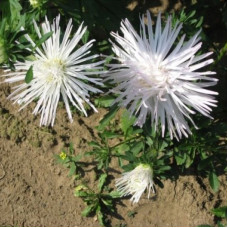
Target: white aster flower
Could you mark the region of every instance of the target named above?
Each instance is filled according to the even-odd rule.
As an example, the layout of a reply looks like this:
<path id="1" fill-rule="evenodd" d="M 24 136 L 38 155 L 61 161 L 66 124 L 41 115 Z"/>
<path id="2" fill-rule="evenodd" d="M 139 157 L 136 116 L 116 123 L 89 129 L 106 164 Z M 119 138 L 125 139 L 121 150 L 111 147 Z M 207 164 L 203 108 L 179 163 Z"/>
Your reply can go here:
<path id="1" fill-rule="evenodd" d="M 117 179 L 116 182 L 116 186 L 122 197 L 123 196 L 132 195 L 132 196 L 130 200 L 134 203 L 138 203 L 139 199 L 146 189 L 148 190 L 148 200 L 150 195 L 150 191 L 152 188 L 152 192 L 155 193 L 153 185 L 154 185 L 153 178 L 153 171 L 149 164 L 140 164 L 133 170 L 129 172 L 123 173 L 122 177 Z"/>
<path id="2" fill-rule="evenodd" d="M 131 114 L 137 115 L 136 125 L 142 127 L 145 122 L 148 115 L 151 117 L 151 124 L 157 128 L 160 121 L 162 129 L 162 135 L 164 138 L 166 124 L 172 137 L 181 138 L 183 133 L 186 137 L 191 133 L 186 118 L 190 120 L 195 125 L 190 116 L 197 111 L 210 118 L 211 106 L 215 107 L 216 99 L 212 96 L 218 93 L 204 88 L 217 84 L 217 79 L 206 76 L 215 74 L 215 72 L 208 71 L 199 73 L 199 69 L 212 63 L 213 59 L 203 60 L 213 53 L 211 52 L 195 56 L 202 45 L 199 37 L 200 31 L 195 34 L 189 41 L 184 42 L 185 35 L 183 35 L 176 45 L 174 44 L 181 29 L 182 25 L 178 23 L 172 28 L 172 19 L 170 15 L 164 28 L 162 30 L 160 13 L 158 16 L 155 31 L 153 29 L 150 13 L 147 11 L 147 26 L 144 22 L 144 17 L 141 18 L 141 32 L 139 36 L 128 20 L 126 18 L 121 24 L 121 29 L 123 37 L 116 33 L 111 33 L 117 43 L 112 43 L 114 52 L 120 64 L 110 64 L 111 70 L 106 79 L 118 84 L 112 91 L 120 95 L 114 102 L 123 107 L 127 107 Z"/>
<path id="3" fill-rule="evenodd" d="M 40 125 L 54 125 L 54 124 L 58 102 L 61 96 L 66 108 L 70 121 L 73 121 L 71 112 L 69 102 L 82 112 L 87 116 L 83 103 L 86 102 L 97 112 L 97 110 L 89 100 L 89 92 L 97 93 L 98 92 L 103 92 L 85 82 L 92 83 L 99 85 L 104 85 L 100 82 L 101 78 L 90 77 L 93 75 L 104 73 L 99 65 L 100 65 L 105 61 L 100 61 L 93 63 L 86 62 L 98 57 L 98 55 L 87 56 L 94 40 L 92 40 L 75 50 L 75 48 L 82 37 L 86 30 L 81 24 L 74 36 L 70 39 L 69 37 L 72 29 L 72 20 L 69 21 L 62 40 L 60 40 L 61 32 L 59 24 L 60 20 L 60 16 L 57 16 L 52 25 L 45 18 L 45 23 L 42 24 L 42 32 L 45 34 L 51 31 L 53 32 L 52 36 L 44 42 L 40 48 L 36 47 L 35 50 L 35 59 L 22 62 L 18 62 L 15 64 L 16 72 L 8 72 L 5 76 L 9 77 L 4 81 L 9 83 L 20 82 L 20 84 L 14 87 L 15 91 L 8 97 L 21 105 L 20 111 L 22 109 L 34 100 L 38 98 L 36 106 L 33 112 L 35 115 L 41 113 Z M 25 82 L 25 76 L 30 66 L 33 66 L 33 80 L 27 84 Z M 34 27 L 40 39 L 41 37 L 41 32 L 34 20 Z M 31 38 L 26 34 L 26 38 L 35 48 L 35 44 Z"/>

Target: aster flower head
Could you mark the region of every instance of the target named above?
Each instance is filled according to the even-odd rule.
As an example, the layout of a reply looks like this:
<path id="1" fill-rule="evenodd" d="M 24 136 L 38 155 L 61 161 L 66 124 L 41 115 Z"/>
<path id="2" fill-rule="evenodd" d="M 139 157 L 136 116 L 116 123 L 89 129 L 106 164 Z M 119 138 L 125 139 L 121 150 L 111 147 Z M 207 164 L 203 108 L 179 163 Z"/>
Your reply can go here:
<path id="1" fill-rule="evenodd" d="M 202 72 L 198 70 L 212 63 L 212 59 L 204 60 L 213 52 L 197 55 L 197 53 L 200 49 L 202 44 L 199 37 L 200 31 L 195 34 L 189 41 L 184 42 L 185 34 L 177 41 L 178 35 L 183 25 L 178 22 L 172 28 L 172 16 L 169 17 L 164 28 L 161 25 L 161 14 L 158 15 L 155 29 L 152 25 L 151 15 L 147 11 L 147 25 L 144 21 L 144 15 L 141 19 L 140 36 L 135 30 L 128 20 L 126 19 L 121 22 L 121 29 L 123 36 L 116 33 L 111 33 L 116 42 L 112 42 L 113 48 L 116 58 L 120 63 L 114 64 L 110 64 L 110 72 L 107 76 L 106 80 L 110 80 L 117 85 L 112 91 L 119 95 L 115 102 L 129 110 L 131 114 L 135 114 L 137 117 L 135 124 L 142 127 L 146 120 L 147 116 L 151 116 L 151 124 L 157 129 L 160 122 L 163 136 L 164 137 L 166 127 L 168 127 L 171 139 L 175 137 L 178 139 L 191 133 L 186 119 L 190 120 L 193 124 L 196 127 L 190 115 L 199 112 L 205 116 L 210 117 L 211 107 L 216 107 L 216 99 L 212 96 L 218 94 L 205 88 L 217 84 L 217 79 L 208 77 L 216 72 L 206 71 Z"/>
<path id="2" fill-rule="evenodd" d="M 83 24 L 80 25 L 77 31 L 73 36 L 72 39 L 69 38 L 72 30 L 72 20 L 70 20 L 67 26 L 62 40 L 60 39 L 61 33 L 61 29 L 59 25 L 60 20 L 60 16 L 57 16 L 52 25 L 46 18 L 42 26 L 43 35 L 49 32 L 53 32 L 52 36 L 43 43 L 42 42 L 42 47 L 36 47 L 35 42 L 27 34 L 25 37 L 35 49 L 35 59 L 22 62 L 18 62 L 15 64 L 16 72 L 10 72 L 7 69 L 7 79 L 4 81 L 10 83 L 19 82 L 20 84 L 15 86 L 13 92 L 8 98 L 21 105 L 20 111 L 35 99 L 38 99 L 36 106 L 33 112 L 35 115 L 41 113 L 40 125 L 54 125 L 54 124 L 58 102 L 61 96 L 66 108 L 70 121 L 73 121 L 69 102 L 82 112 L 87 116 L 86 110 L 82 104 L 86 102 L 94 111 L 98 112 L 89 99 L 90 93 L 103 92 L 87 83 L 92 83 L 96 85 L 102 85 L 99 78 L 91 77 L 91 75 L 101 74 L 104 71 L 100 71 L 103 67 L 99 66 L 105 61 L 87 63 L 98 57 L 98 55 L 89 55 L 91 46 L 94 41 L 93 39 L 76 50 L 75 48 L 81 39 L 86 30 L 86 27 L 83 28 Z M 26 73 L 31 66 L 33 67 L 33 80 L 27 84 L 24 82 Z M 41 37 L 41 32 L 34 20 L 34 27 L 40 39 Z"/>
<path id="3" fill-rule="evenodd" d="M 130 200 L 134 203 L 138 203 L 139 199 L 146 189 L 148 190 L 148 199 L 150 195 L 150 191 L 152 188 L 152 192 L 155 193 L 154 188 L 153 175 L 153 171 L 150 165 L 146 164 L 139 164 L 136 168 L 129 172 L 123 173 L 122 177 L 117 179 L 116 182 L 116 186 L 122 197 L 123 196 L 132 195 L 131 199 Z"/>

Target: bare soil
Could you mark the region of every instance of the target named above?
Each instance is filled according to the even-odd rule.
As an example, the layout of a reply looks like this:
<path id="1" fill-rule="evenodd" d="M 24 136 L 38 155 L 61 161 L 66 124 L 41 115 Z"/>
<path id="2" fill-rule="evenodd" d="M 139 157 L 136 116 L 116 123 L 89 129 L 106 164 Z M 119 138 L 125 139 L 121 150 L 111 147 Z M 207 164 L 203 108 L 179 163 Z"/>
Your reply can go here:
<path id="1" fill-rule="evenodd" d="M 14 104 L 6 98 L 12 92 L 8 84 L 0 84 L 0 200 L 0 226 L 81 226 L 83 227 L 100 226 L 95 217 L 83 218 L 81 212 L 85 206 L 81 199 L 77 198 L 73 195 L 74 189 L 77 184 L 76 181 L 68 177 L 68 170 L 62 166 L 56 163 L 54 155 L 60 153 L 64 146 L 71 142 L 73 143 L 76 153 L 82 153 L 91 149 L 87 144 L 88 141 L 94 140 L 97 136 L 95 128 L 106 111 L 100 108 L 99 113 L 91 113 L 88 118 L 81 116 L 77 113 L 74 114 L 74 122 L 71 124 L 68 119 L 64 108 L 61 103 L 58 108 L 55 126 L 51 128 L 39 127 L 39 116 L 32 116 L 33 104 L 18 113 L 18 104 Z M 164 181 L 164 189 L 157 189 L 157 193 L 148 201 L 146 193 L 138 204 L 132 205 L 128 199 L 123 199 L 122 204 L 117 206 L 117 214 L 110 217 L 113 226 L 138 226 L 142 227 L 165 226 L 197 226 L 201 224 L 215 224 L 215 220 L 210 210 L 215 207 L 226 205 L 227 198 L 226 179 L 225 175 L 219 177 L 221 185 L 220 189 L 216 194 L 211 190 L 207 179 L 191 175 L 181 176 L 176 182 L 168 180 Z M 88 173 L 89 182 L 94 182 L 94 173 Z M 137 212 L 133 218 L 127 215 L 132 211 Z M 120 170 L 114 161 L 112 169 Z M 116 177 L 121 174 L 116 172 L 112 174 Z"/>

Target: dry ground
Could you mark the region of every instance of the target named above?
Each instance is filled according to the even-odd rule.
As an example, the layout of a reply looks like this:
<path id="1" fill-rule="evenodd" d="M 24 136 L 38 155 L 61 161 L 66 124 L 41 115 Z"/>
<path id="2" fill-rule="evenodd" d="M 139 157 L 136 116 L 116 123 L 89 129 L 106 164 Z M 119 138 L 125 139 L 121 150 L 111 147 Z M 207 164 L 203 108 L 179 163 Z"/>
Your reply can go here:
<path id="1" fill-rule="evenodd" d="M 78 198 L 74 197 L 73 192 L 77 182 L 67 177 L 68 170 L 55 162 L 54 155 L 59 153 L 66 143 L 73 142 L 77 154 L 91 149 L 87 146 L 87 142 L 95 138 L 97 133 L 94 129 L 106 111 L 101 109 L 99 113 L 92 114 L 87 118 L 74 113 L 74 122 L 70 125 L 64 107 L 59 106 L 55 125 L 53 129 L 39 127 L 39 117 L 35 117 L 31 114 L 34 104 L 30 105 L 27 109 L 17 112 L 18 107 L 6 99 L 10 92 L 10 88 L 8 84 L 0 84 L 0 91 L 0 204 L 0 226 L 100 226 L 95 218 L 83 218 L 80 214 L 84 206 L 83 202 Z M 117 226 L 123 225 L 132 226 L 197 226 L 201 224 L 214 224 L 214 218 L 210 211 L 214 207 L 226 205 L 226 176 L 220 176 L 221 185 L 220 189 L 217 193 L 213 193 L 210 188 L 207 179 L 202 179 L 196 176 L 186 175 L 179 178 L 176 182 L 164 181 L 164 189 L 157 189 L 157 194 L 149 200 L 144 196 L 142 200 L 137 205 L 131 205 L 128 199 L 123 199 L 123 205 L 117 205 L 118 216 L 111 217 L 112 225 Z M 133 219 L 128 216 L 128 211 L 134 211 L 137 213 Z M 89 172 L 88 177 L 91 184 L 94 180 L 93 172 Z M 118 170 L 117 164 L 113 163 L 113 168 Z M 113 176 L 119 176 L 119 172 L 114 172 Z"/>

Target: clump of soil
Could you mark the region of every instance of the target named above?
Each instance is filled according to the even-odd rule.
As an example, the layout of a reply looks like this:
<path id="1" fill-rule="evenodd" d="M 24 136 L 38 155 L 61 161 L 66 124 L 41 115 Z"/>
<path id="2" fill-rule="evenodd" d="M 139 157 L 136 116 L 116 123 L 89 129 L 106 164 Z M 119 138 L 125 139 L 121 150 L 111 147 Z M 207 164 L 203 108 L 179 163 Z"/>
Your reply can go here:
<path id="1" fill-rule="evenodd" d="M 12 105 L 12 102 L 7 100 L 7 97 L 10 93 L 10 88 L 8 84 L 1 84 L 0 89 L 0 150 L 1 154 L 0 161 L 0 226 L 99 226 L 97 219 L 92 217 L 88 218 L 82 218 L 81 213 L 84 207 L 84 203 L 73 195 L 74 188 L 78 183 L 74 180 L 67 177 L 68 170 L 56 163 L 54 155 L 60 153 L 63 147 L 72 142 L 76 153 L 82 153 L 91 149 L 86 143 L 97 138 L 97 133 L 95 129 L 105 112 L 105 110 L 100 109 L 98 113 L 91 113 L 88 119 L 75 112 L 73 124 L 69 123 L 64 107 L 59 106 L 57 113 L 56 122 L 53 128 L 39 127 L 39 118 L 31 114 L 34 107 L 34 103 L 19 113 L 17 104 Z M 148 200 L 146 193 L 138 204 L 132 205 L 128 199 L 123 199 L 122 204 L 117 206 L 117 214 L 110 218 L 113 226 L 125 225 L 130 226 L 197 226 L 201 224 L 214 224 L 214 218 L 210 211 L 212 208 L 224 205 L 226 204 L 226 176 L 219 176 L 221 185 L 220 189 L 217 193 L 213 193 L 210 188 L 207 179 L 189 175 L 190 176 L 182 176 L 175 182 L 168 180 L 164 181 L 164 189 L 157 189 L 157 194 Z M 92 172 L 87 174 L 90 182 L 94 181 L 94 173 Z M 117 172 L 113 173 L 115 177 L 121 175 Z M 113 169 L 120 169 L 114 164 Z M 133 213 L 134 217 L 129 215 Z"/>

